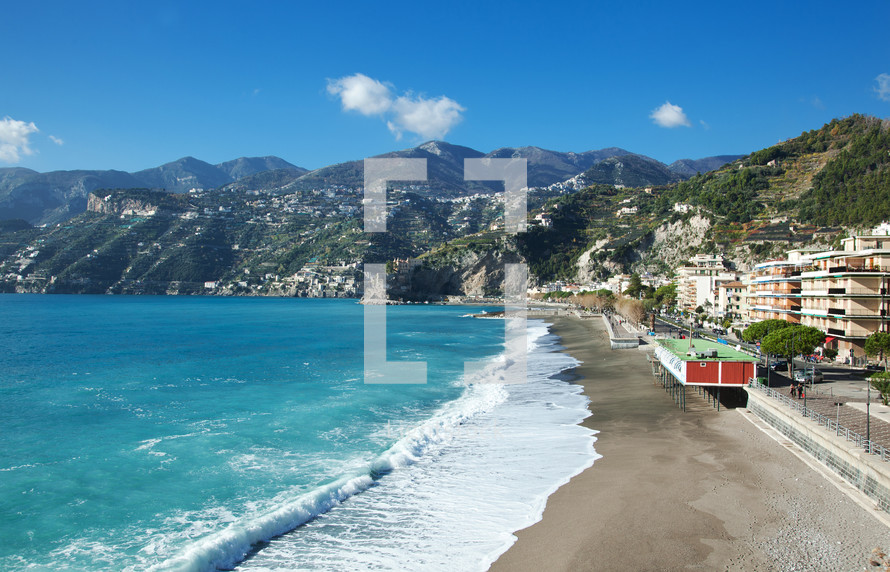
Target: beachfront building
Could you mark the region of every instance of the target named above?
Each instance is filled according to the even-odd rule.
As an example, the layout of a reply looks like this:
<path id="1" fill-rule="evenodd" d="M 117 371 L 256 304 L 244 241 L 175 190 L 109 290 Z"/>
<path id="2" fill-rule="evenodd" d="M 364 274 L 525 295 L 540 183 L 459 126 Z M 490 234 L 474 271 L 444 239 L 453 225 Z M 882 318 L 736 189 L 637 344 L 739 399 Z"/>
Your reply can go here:
<path id="1" fill-rule="evenodd" d="M 683 309 L 693 312 L 696 307 L 708 305 L 712 307 L 717 306 L 717 287 L 721 284 L 738 280 L 738 275 L 730 270 L 725 259 L 722 255 L 715 255 L 699 254 L 690 259 L 687 265 L 677 269 L 677 289 L 678 305 Z"/>
<path id="2" fill-rule="evenodd" d="M 819 328 L 829 334 L 825 344 L 838 350 L 839 357 L 860 360 L 865 357 L 864 344 L 867 337 L 877 331 L 888 331 L 888 306 L 887 289 L 890 284 L 890 234 L 879 235 L 872 234 L 852 237 L 842 240 L 842 250 L 817 253 L 810 257 L 812 264 L 801 272 L 801 323 Z"/>
<path id="3" fill-rule="evenodd" d="M 738 398 L 749 380 L 757 377 L 757 364 L 759 360 L 727 345 L 703 339 L 688 340 L 676 339 L 660 339 L 654 354 L 653 366 L 656 377 L 684 410 L 686 406 L 686 387 L 691 386 L 713 399 L 715 406 L 719 407 L 722 390 L 731 390 Z"/>
<path id="4" fill-rule="evenodd" d="M 756 322 L 768 319 L 784 319 L 793 323 L 800 323 L 801 269 L 809 264 L 809 256 L 814 250 L 797 249 L 787 252 L 787 259 L 775 259 L 756 265 L 753 273 L 754 297 L 750 304 L 751 320 Z"/>
<path id="5" fill-rule="evenodd" d="M 863 361 L 865 357 L 864 344 L 868 336 L 877 331 L 890 331 L 888 320 L 890 276 L 890 229 L 883 225 L 867 235 L 855 235 L 841 241 L 841 250 L 817 251 L 812 249 L 788 251 L 786 259 L 769 261 L 756 266 L 753 280 L 756 290 L 756 299 L 751 309 L 753 321 L 776 318 L 818 328 L 828 333 L 824 347 L 837 349 L 839 360 Z"/>

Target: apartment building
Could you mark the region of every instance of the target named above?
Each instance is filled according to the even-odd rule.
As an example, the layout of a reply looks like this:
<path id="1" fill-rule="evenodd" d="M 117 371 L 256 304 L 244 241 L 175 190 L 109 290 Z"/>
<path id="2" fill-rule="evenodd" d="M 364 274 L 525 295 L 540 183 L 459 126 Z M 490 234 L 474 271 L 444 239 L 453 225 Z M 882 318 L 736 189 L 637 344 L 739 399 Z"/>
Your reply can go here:
<path id="1" fill-rule="evenodd" d="M 698 254 L 693 257 L 686 266 L 677 269 L 677 292 L 678 304 L 682 309 L 693 311 L 696 307 L 705 305 L 708 301 L 711 306 L 717 306 L 717 287 L 721 284 L 738 280 L 738 275 L 728 269 L 726 259 L 721 255 Z"/>
<path id="2" fill-rule="evenodd" d="M 786 252 L 788 258 L 768 261 L 755 266 L 751 281 L 754 290 L 749 309 L 752 321 L 760 321 L 768 319 L 784 319 L 793 323 L 800 323 L 801 298 L 800 300 L 802 270 L 811 264 L 809 257 L 816 253 L 819 249 L 797 249 Z"/>
<path id="3" fill-rule="evenodd" d="M 855 235 L 843 240 L 841 250 L 817 252 L 810 250 L 789 250 L 787 259 L 770 261 L 756 266 L 753 280 L 756 298 L 751 308 L 753 321 L 778 318 L 819 328 L 827 333 L 826 347 L 838 349 L 840 359 L 864 357 L 864 341 L 875 331 L 890 331 L 888 320 L 888 287 L 890 283 L 890 232 L 883 226 L 868 235 Z"/>
<path id="4" fill-rule="evenodd" d="M 827 343 L 836 348 L 841 356 L 864 357 L 864 342 L 868 336 L 877 331 L 888 331 L 887 287 L 890 282 L 890 235 L 852 236 L 842 240 L 842 250 L 817 254 L 812 257 L 812 265 L 801 273 L 802 282 L 801 297 L 801 318 L 803 323 L 820 328 L 828 334 Z"/>
<path id="5" fill-rule="evenodd" d="M 743 307 L 747 293 L 747 286 L 741 281 L 735 280 L 733 281 L 717 284 L 717 301 L 716 305 L 717 315 L 719 318 L 742 319 Z"/>

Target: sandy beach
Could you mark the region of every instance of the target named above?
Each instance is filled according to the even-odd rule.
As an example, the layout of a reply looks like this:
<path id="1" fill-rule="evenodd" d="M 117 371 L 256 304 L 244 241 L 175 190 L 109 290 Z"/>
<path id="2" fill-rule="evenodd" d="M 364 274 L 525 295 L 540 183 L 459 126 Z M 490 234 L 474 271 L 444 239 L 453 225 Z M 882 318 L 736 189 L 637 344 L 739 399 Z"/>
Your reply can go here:
<path id="1" fill-rule="evenodd" d="M 660 386 L 655 385 L 643 350 L 610 351 L 600 319 L 555 318 L 553 331 L 561 337 L 568 352 L 583 363 L 574 371 L 590 399 L 592 415 L 584 424 L 600 432 L 594 448 L 604 457 L 550 496 L 541 522 L 517 533 L 518 541 L 492 565 L 491 571 L 663 570 L 780 570 L 835 571 L 868 569 L 868 559 L 875 546 L 890 550 L 890 529 L 821 475 L 749 421 L 744 410 L 715 410 L 693 393 L 686 414 L 679 410 Z"/>

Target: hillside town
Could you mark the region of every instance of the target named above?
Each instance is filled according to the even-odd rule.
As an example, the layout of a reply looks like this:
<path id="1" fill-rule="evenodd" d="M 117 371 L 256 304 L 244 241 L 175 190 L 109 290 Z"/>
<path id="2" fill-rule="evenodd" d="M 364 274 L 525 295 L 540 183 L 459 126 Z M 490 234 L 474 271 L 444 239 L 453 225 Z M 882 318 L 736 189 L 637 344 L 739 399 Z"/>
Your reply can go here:
<path id="1" fill-rule="evenodd" d="M 834 250 L 807 248 L 787 250 L 785 256 L 756 264 L 751 271 L 737 271 L 726 258 L 719 254 L 698 254 L 676 270 L 673 278 L 644 275 L 639 277 L 643 285 L 657 287 L 672 284 L 676 287 L 676 307 L 659 308 L 665 312 L 679 311 L 700 321 L 729 325 L 729 329 L 741 330 L 753 323 L 770 319 L 781 319 L 796 324 L 814 327 L 828 333 L 822 348 L 836 350 L 837 360 L 849 363 L 865 363 L 865 341 L 870 335 L 888 329 L 888 286 L 890 282 L 890 224 L 884 223 L 863 234 L 855 234 L 841 240 L 841 248 Z M 622 273 L 603 282 L 587 284 L 556 282 L 529 289 L 530 294 L 561 292 L 576 293 L 605 290 L 617 295 L 627 291 L 633 276 Z"/>

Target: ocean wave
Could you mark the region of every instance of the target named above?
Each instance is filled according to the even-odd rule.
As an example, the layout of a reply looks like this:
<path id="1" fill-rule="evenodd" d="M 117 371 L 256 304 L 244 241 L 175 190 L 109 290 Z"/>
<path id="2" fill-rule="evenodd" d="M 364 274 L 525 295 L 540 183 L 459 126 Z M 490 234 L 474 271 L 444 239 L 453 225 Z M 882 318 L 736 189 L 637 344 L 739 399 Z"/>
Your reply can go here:
<path id="1" fill-rule="evenodd" d="M 555 375 L 580 363 L 564 353 L 556 353 L 558 339 L 540 322 L 529 322 L 529 347 L 536 347 L 527 384 L 505 385 L 474 384 L 468 389 L 467 396 L 494 398 L 490 407 L 481 407 L 476 414 L 445 423 L 441 430 L 429 431 L 431 423 L 425 423 L 420 435 L 406 436 L 407 452 L 387 459 L 377 484 L 321 517 L 306 523 L 298 530 L 275 539 L 236 568 L 240 571 L 278 571 L 301 570 L 348 571 L 360 569 L 391 570 L 484 570 L 517 539 L 513 532 L 540 521 L 548 496 L 599 458 L 593 447 L 595 431 L 577 424 L 590 415 L 582 388 L 562 381 Z"/>
<path id="2" fill-rule="evenodd" d="M 490 410 L 507 399 L 507 393 L 502 386 L 495 384 L 477 384 L 471 386 L 457 399 L 445 405 L 429 419 L 411 430 L 365 468 L 361 474 L 346 476 L 281 504 L 275 510 L 234 522 L 225 528 L 193 543 L 174 557 L 149 569 L 159 571 L 199 572 L 230 568 L 242 559 L 255 545 L 290 531 L 339 505 L 346 499 L 366 490 L 386 474 L 414 463 L 431 447 L 448 441 L 456 429 L 474 416 Z M 490 372 L 497 368 L 496 359 L 492 361 Z M 155 444 L 147 442 L 142 447 L 149 447 Z"/>

